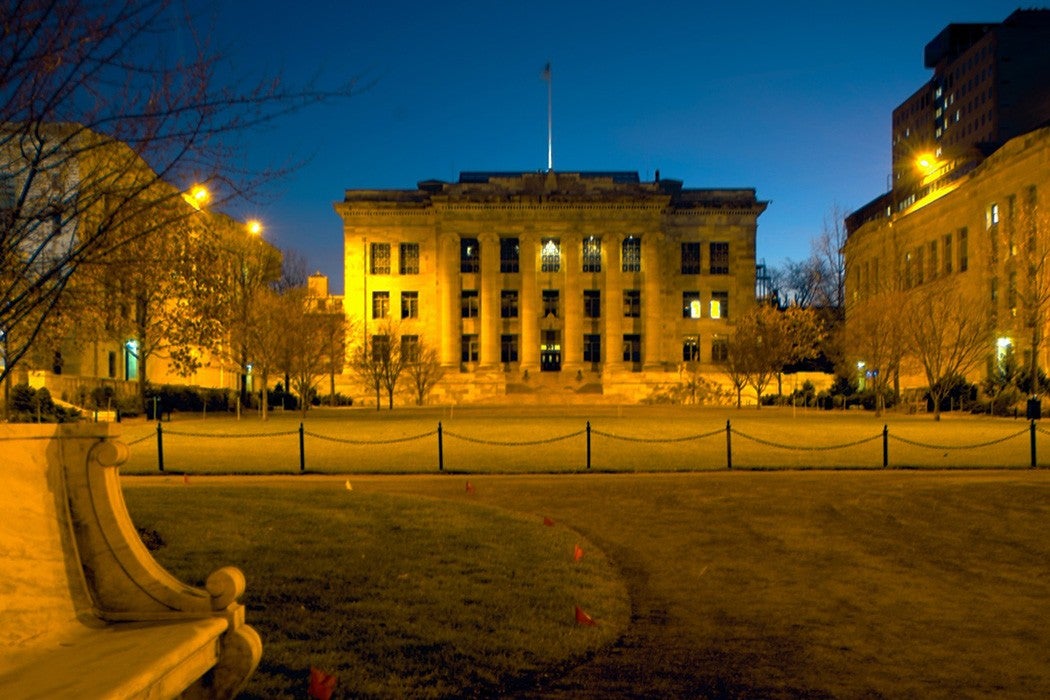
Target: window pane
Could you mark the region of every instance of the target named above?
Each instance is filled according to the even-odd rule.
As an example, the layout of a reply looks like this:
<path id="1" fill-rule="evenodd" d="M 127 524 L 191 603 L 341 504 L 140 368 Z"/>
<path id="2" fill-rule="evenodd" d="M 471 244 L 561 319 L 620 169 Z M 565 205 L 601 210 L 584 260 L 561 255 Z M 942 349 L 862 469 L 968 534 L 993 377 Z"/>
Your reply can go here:
<path id="1" fill-rule="evenodd" d="M 640 238 L 634 236 L 630 236 L 623 240 L 622 249 L 622 270 L 625 272 L 639 272 L 641 268 L 641 243 Z"/>
<path id="2" fill-rule="evenodd" d="M 386 243 L 372 243 L 370 249 L 370 262 L 371 274 L 377 275 L 382 274 L 390 274 L 390 244 Z"/>
<path id="3" fill-rule="evenodd" d="M 402 243 L 400 246 L 400 274 L 404 275 L 415 274 L 419 274 L 419 245 L 415 243 Z"/>
<path id="4" fill-rule="evenodd" d="M 600 318 L 600 290 L 584 290 L 583 294 L 584 308 L 584 317 L 595 319 Z"/>
<path id="5" fill-rule="evenodd" d="M 478 273 L 480 265 L 480 248 L 478 239 L 474 238 L 462 238 L 460 242 L 461 244 L 461 273 Z"/>
<path id="6" fill-rule="evenodd" d="M 373 319 L 383 319 L 388 317 L 389 313 L 389 292 L 384 291 L 373 292 L 372 299 Z"/>
<path id="7" fill-rule="evenodd" d="M 681 274 L 700 274 L 701 270 L 701 263 L 700 242 L 683 242 L 681 245 Z"/>
<path id="8" fill-rule="evenodd" d="M 518 290 L 501 290 L 501 318 L 518 318 Z"/>
<path id="9" fill-rule="evenodd" d="M 558 272 L 560 269 L 560 239 L 547 238 L 542 240 L 541 259 L 541 272 Z"/>
<path id="10" fill-rule="evenodd" d="M 592 236 L 583 241 L 583 272 L 601 272 L 601 240 Z"/>
<path id="11" fill-rule="evenodd" d="M 713 242 L 709 244 L 710 256 L 710 263 L 709 270 L 710 274 L 729 274 L 729 242 Z"/>
<path id="12" fill-rule="evenodd" d="M 515 237 L 504 237 L 500 239 L 500 247 L 501 273 L 517 273 L 519 270 L 519 258 L 520 252 L 519 239 Z"/>

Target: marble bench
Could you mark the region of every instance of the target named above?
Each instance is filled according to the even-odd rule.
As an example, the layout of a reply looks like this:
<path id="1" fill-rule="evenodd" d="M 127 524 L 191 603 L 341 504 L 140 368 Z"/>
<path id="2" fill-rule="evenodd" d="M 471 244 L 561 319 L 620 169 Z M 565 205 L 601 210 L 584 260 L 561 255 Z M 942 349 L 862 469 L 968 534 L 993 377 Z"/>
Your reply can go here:
<path id="1" fill-rule="evenodd" d="M 181 583 L 158 564 L 142 544 L 125 508 L 117 467 L 127 458 L 127 447 L 115 439 L 117 427 L 107 424 L 71 424 L 54 426 L 0 425 L 0 698 L 226 698 L 235 695 L 256 668 L 263 650 L 258 634 L 244 622 L 244 607 L 237 601 L 245 586 L 242 572 L 230 566 L 216 570 L 202 589 Z"/>

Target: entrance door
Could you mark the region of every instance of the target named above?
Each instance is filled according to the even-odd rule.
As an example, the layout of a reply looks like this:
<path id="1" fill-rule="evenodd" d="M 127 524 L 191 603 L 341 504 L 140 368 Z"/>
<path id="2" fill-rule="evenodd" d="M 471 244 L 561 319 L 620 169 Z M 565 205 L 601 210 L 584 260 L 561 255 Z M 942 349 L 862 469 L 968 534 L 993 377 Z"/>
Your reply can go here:
<path id="1" fill-rule="evenodd" d="M 542 332 L 543 334 L 543 341 L 540 348 L 540 367 L 541 371 L 550 372 L 556 372 L 561 370 L 561 356 L 559 332 L 555 330 L 546 330 Z"/>

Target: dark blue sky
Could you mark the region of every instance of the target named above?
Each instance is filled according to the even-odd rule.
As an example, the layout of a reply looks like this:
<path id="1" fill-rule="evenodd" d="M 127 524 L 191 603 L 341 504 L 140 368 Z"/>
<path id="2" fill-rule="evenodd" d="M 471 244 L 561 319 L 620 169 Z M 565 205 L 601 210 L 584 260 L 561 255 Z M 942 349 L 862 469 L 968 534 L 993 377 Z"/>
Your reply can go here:
<path id="1" fill-rule="evenodd" d="M 456 179 L 460 170 L 540 170 L 547 166 L 547 91 L 540 72 L 548 59 L 553 65 L 554 161 L 555 170 L 635 170 L 650 180 L 655 170 L 690 187 L 752 187 L 771 205 L 759 220 L 758 257 L 775 266 L 786 258 L 803 259 L 834 208 L 855 209 L 885 190 L 890 171 L 890 112 L 931 76 L 923 65 L 923 47 L 949 22 L 1001 21 L 1017 7 L 1016 1 L 828 3 L 667 1 L 652 3 L 613 0 L 501 2 L 360 2 L 235 0 L 214 9 L 213 42 L 229 54 L 224 66 L 242 79 L 279 71 L 293 84 L 314 79 L 326 85 L 357 77 L 366 89 L 348 101 L 306 110 L 249 134 L 246 166 L 254 168 L 306 163 L 268 189 L 260 202 L 230 206 L 231 214 L 261 218 L 269 241 L 305 254 L 310 268 L 330 275 L 334 292 L 343 288 L 341 223 L 332 207 L 347 188 L 411 188 L 421 179 Z"/>

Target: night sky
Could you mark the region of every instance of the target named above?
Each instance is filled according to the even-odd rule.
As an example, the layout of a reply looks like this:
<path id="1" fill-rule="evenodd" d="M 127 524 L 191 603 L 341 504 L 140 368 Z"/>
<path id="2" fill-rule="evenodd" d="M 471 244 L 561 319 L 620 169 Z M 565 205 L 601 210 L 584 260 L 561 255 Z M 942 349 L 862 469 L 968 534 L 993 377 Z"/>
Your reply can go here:
<path id="1" fill-rule="evenodd" d="M 228 55 L 220 70 L 240 81 L 280 72 L 289 83 L 336 84 L 356 77 L 363 90 L 349 100 L 308 109 L 246 135 L 244 168 L 263 168 L 302 163 L 291 175 L 268 186 L 257 201 L 227 206 L 232 215 L 261 218 L 271 243 L 306 255 L 310 269 L 328 273 L 334 293 L 342 292 L 342 225 L 332 206 L 347 188 L 412 188 L 423 179 L 455 180 L 460 170 L 544 170 L 547 163 L 547 86 L 540 75 L 546 62 L 553 64 L 554 170 L 632 170 L 649 180 L 658 168 L 662 177 L 683 180 L 686 187 L 752 187 L 771 205 L 758 222 L 758 258 L 774 266 L 787 258 L 802 259 L 834 209 L 853 210 L 888 189 L 891 111 L 932 75 L 923 65 L 923 46 L 950 22 L 999 22 L 1017 8 L 1016 1 L 832 3 L 740 2 L 621 2 L 617 0 L 498 2 L 279 2 L 255 0 L 218 3 L 202 15 L 201 23 L 214 26 L 209 40 Z"/>

